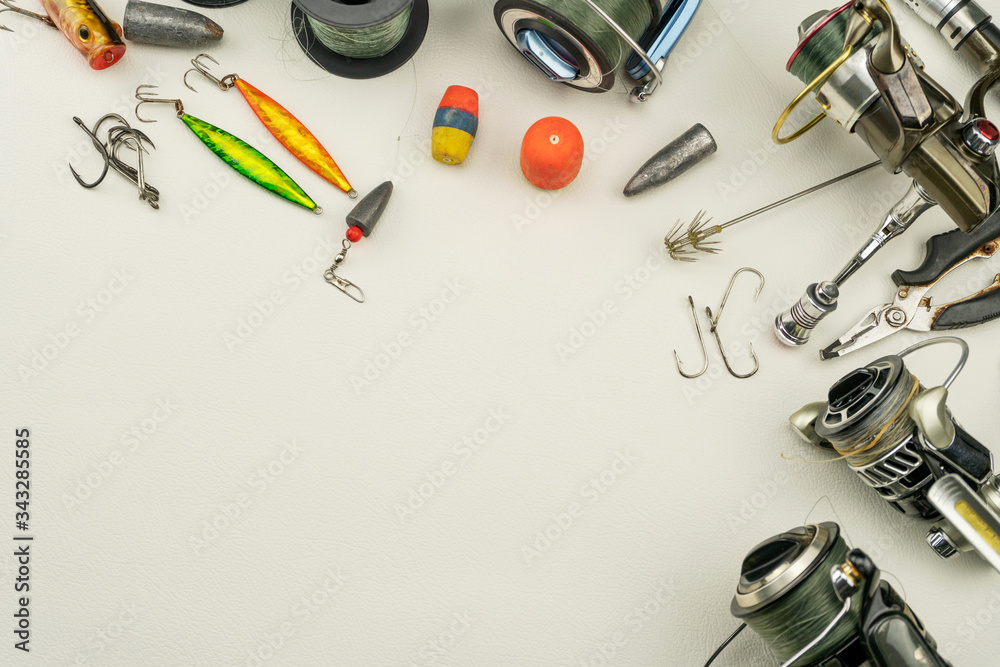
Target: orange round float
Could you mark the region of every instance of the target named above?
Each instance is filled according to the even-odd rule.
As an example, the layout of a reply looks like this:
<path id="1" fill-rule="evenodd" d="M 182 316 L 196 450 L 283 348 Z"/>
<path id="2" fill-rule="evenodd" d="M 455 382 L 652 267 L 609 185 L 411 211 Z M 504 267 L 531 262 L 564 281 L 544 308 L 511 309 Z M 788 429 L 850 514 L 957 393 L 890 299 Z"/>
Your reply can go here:
<path id="1" fill-rule="evenodd" d="M 578 176 L 582 165 L 584 153 L 584 143 L 581 133 L 573 123 L 561 117 L 547 117 L 538 121 L 529 128 L 522 142 L 520 162 L 523 174 L 528 181 L 539 188 L 547 190 L 556 190 L 566 187 Z"/>

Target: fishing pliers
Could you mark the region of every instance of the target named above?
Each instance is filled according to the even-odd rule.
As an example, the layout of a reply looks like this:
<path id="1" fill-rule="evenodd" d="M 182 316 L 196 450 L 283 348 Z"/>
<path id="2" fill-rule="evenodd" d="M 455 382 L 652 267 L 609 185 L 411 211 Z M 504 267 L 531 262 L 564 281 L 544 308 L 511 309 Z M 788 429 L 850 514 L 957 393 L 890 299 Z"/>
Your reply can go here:
<path id="1" fill-rule="evenodd" d="M 923 332 L 957 329 L 981 324 L 1000 317 L 1000 275 L 996 276 L 991 284 L 979 292 L 960 300 L 936 306 L 926 294 L 943 278 L 957 268 L 974 259 L 992 257 L 1000 252 L 1000 210 L 968 234 L 958 229 L 931 237 L 927 242 L 925 259 L 921 266 L 912 271 L 898 270 L 891 275 L 897 289 L 893 302 L 877 306 L 869 311 L 860 322 L 820 353 L 823 360 L 842 356 L 876 342 L 905 329 Z"/>

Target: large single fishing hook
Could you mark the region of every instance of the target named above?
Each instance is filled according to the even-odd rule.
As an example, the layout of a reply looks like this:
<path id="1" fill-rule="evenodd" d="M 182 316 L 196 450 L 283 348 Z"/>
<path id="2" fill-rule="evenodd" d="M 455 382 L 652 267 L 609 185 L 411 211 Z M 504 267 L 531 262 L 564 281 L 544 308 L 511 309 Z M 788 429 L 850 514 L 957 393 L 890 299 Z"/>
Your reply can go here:
<path id="1" fill-rule="evenodd" d="M 147 201 L 153 209 L 158 209 L 158 192 L 151 193 L 145 181 L 143 153 L 147 151 L 141 146 L 141 140 L 131 132 L 122 128 L 114 128 L 109 134 L 109 143 L 111 147 L 111 161 L 116 170 L 133 183 L 138 189 L 140 201 Z M 137 163 L 134 169 L 119 158 L 118 151 L 124 147 L 135 151 Z M 110 136 L 117 129 L 113 140 Z"/>
<path id="2" fill-rule="evenodd" d="M 87 127 L 79 117 L 73 117 L 74 122 L 91 138 L 94 145 L 100 153 L 104 161 L 104 165 L 101 174 L 95 182 L 89 184 L 81 178 L 72 165 L 69 166 L 72 175 L 81 186 L 87 189 L 91 189 L 97 187 L 103 181 L 107 174 L 110 166 L 110 159 L 108 151 L 103 143 L 97 137 L 93 131 Z"/>
<path id="3" fill-rule="evenodd" d="M 708 369 L 710 364 L 705 341 L 693 300 L 690 295 L 688 298 L 692 315 L 696 328 L 700 345 L 704 359 L 704 364 L 700 371 L 695 374 L 688 374 L 683 369 L 683 365 L 676 349 L 673 351 L 677 368 L 679 374 L 688 379 L 695 379 L 702 376 Z"/>
<path id="4" fill-rule="evenodd" d="M 749 352 L 755 366 L 751 373 L 743 374 L 736 373 L 731 366 L 718 330 L 720 319 L 738 277 L 741 273 L 750 272 L 758 276 L 760 280 L 760 284 L 757 289 L 753 300 L 755 304 L 765 284 L 765 280 L 762 274 L 754 268 L 745 267 L 737 271 L 732 277 L 717 314 L 713 315 L 711 307 L 706 307 L 706 312 L 711 323 L 710 331 L 715 338 L 727 369 L 731 375 L 739 379 L 746 379 L 752 377 L 758 372 L 760 365 L 752 344 L 749 344 Z"/>
<path id="5" fill-rule="evenodd" d="M 159 87 L 151 84 L 143 84 L 137 87 L 135 94 L 135 98 L 139 101 L 135 108 L 135 112 L 136 118 L 142 122 L 150 123 L 157 122 L 156 120 L 148 120 L 141 117 L 138 111 L 143 103 L 154 103 L 171 104 L 175 106 L 175 111 L 178 118 L 184 117 L 184 109 L 182 101 L 179 99 L 160 98 L 154 93 L 139 94 L 142 89 L 155 89 Z"/>

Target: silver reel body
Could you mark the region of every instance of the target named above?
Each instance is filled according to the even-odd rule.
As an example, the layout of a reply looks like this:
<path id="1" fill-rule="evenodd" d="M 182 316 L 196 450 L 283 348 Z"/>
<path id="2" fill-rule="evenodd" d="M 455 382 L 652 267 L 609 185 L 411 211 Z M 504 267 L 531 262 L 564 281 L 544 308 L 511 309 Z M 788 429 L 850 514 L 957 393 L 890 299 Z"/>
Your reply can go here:
<path id="1" fill-rule="evenodd" d="M 928 390 L 907 371 L 902 358 L 916 350 L 939 342 L 957 342 L 967 351 L 963 340 L 945 337 L 928 340 L 893 356 L 884 357 L 846 375 L 831 388 L 827 401 L 809 404 L 791 416 L 790 421 L 804 441 L 840 452 L 859 477 L 897 511 L 910 517 L 939 522 L 928 532 L 928 544 L 945 559 L 961 551 L 976 551 L 1000 572 L 1000 482 L 994 472 L 992 453 L 959 425 L 946 405 L 948 386 L 964 365 L 965 357 L 945 385 Z"/>
<path id="2" fill-rule="evenodd" d="M 781 117 L 774 133 L 775 142 L 786 143 L 800 136 L 826 115 L 832 118 L 848 132 L 861 138 L 891 174 L 905 173 L 912 181 L 911 191 L 890 211 L 870 239 L 829 283 L 841 290 L 845 282 L 888 242 L 906 231 L 920 215 L 938 205 L 960 229 L 969 234 L 1000 209 L 1000 170 L 995 153 L 1000 141 L 1000 129 L 986 117 L 985 96 L 1000 80 L 1000 31 L 989 15 L 972 0 L 906 0 L 910 8 L 944 35 L 954 49 L 979 68 L 980 76 L 962 103 L 924 71 L 924 63 L 903 38 L 895 20 L 879 0 L 865 0 L 809 17 L 799 27 L 799 45 L 789 62 L 789 70 L 800 74 L 829 67 L 812 81 Z M 775 327 L 780 341 L 793 346 L 806 344 L 815 326 L 838 305 L 836 298 L 804 319 L 791 311 L 776 318 Z M 782 139 L 779 134 L 792 109 L 811 96 L 820 114 L 810 125 Z M 817 44 L 843 33 L 844 53 L 828 63 Z"/>

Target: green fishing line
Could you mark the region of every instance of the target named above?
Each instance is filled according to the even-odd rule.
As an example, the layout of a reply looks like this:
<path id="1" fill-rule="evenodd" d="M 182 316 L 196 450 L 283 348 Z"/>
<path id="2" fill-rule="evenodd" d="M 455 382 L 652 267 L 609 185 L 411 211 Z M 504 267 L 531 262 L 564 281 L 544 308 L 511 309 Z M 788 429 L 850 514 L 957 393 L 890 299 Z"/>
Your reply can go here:
<path id="1" fill-rule="evenodd" d="M 310 26 L 318 41 L 329 50 L 349 58 L 366 59 L 381 57 L 393 50 L 405 36 L 413 7 L 411 2 L 404 10 L 384 23 L 361 28 L 348 28 L 324 24 L 311 17 L 306 17 Z"/>
<path id="2" fill-rule="evenodd" d="M 809 84 L 843 53 L 847 22 L 849 17 L 849 10 L 838 15 L 812 37 L 792 63 L 789 71 L 805 84 Z M 876 23 L 874 28 L 866 39 L 864 45 L 883 31 L 880 23 Z"/>
<path id="3" fill-rule="evenodd" d="M 631 49 L 614 29 L 586 3 L 579 0 L 535 0 L 535 4 L 548 8 L 557 13 L 589 37 L 598 48 L 608 59 L 613 70 L 624 64 L 625 59 L 632 53 Z M 649 0 L 598 0 L 597 4 L 631 37 L 638 43 L 650 25 L 655 24 L 659 17 L 653 15 Z"/>
<path id="4" fill-rule="evenodd" d="M 809 576 L 779 600 L 758 612 L 743 619 L 749 627 L 762 637 L 780 662 L 785 662 L 821 633 L 842 609 L 844 603 L 838 598 L 831 582 L 830 572 L 832 567 L 845 562 L 849 550 L 845 541 L 839 536 L 824 561 Z M 860 628 L 860 596 L 856 595 L 850 610 L 827 637 L 799 660 L 796 664 L 805 665 L 830 653 L 856 634 Z"/>

